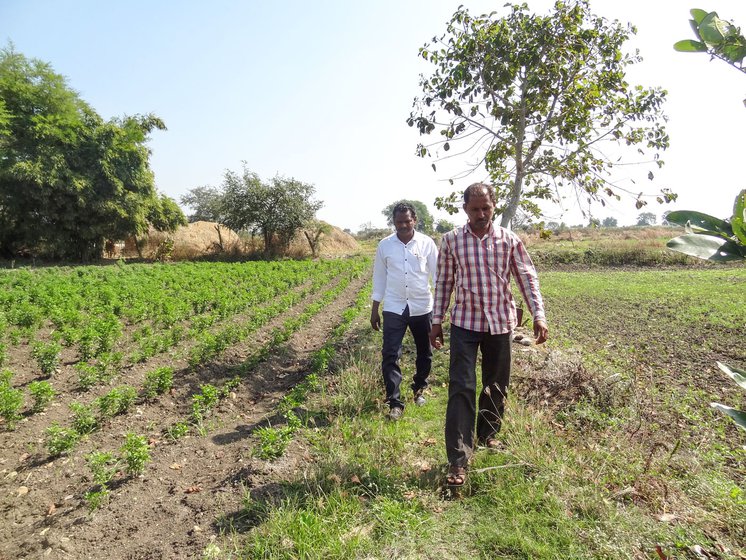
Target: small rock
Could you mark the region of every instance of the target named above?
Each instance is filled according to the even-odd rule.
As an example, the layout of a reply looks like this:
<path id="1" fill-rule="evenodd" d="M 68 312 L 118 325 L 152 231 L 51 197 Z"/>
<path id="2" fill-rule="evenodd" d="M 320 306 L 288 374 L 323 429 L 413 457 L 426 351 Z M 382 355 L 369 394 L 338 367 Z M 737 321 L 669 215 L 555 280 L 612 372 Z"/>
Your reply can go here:
<path id="1" fill-rule="evenodd" d="M 29 490 L 29 488 L 25 486 L 20 486 L 17 490 L 17 492 L 16 492 L 19 497 L 28 494 Z"/>

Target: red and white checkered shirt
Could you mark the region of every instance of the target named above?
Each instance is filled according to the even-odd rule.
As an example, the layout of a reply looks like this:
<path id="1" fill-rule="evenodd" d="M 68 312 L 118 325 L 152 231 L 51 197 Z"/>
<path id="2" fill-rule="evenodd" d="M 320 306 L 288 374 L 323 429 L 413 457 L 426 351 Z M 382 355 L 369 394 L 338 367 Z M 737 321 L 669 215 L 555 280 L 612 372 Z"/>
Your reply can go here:
<path id="1" fill-rule="evenodd" d="M 482 238 L 476 237 L 468 223 L 443 235 L 438 261 L 438 268 L 432 324 L 440 324 L 449 306 L 452 292 L 455 288 L 455 300 L 450 315 L 451 324 L 470 330 L 498 334 L 510 332 L 517 324 L 516 308 L 512 295 L 510 281 L 512 273 L 534 320 L 545 320 L 544 308 L 536 270 L 520 238 L 510 230 L 491 224 L 487 233 Z"/>

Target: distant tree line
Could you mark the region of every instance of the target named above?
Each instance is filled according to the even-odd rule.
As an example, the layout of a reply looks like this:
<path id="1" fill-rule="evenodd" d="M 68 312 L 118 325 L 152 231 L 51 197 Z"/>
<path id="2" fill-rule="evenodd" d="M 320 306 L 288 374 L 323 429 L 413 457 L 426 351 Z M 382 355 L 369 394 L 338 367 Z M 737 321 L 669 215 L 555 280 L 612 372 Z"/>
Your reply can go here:
<path id="1" fill-rule="evenodd" d="M 146 232 L 150 225 L 161 231 L 172 231 L 186 220 L 176 202 L 157 192 L 149 165 L 150 150 L 146 146 L 149 134 L 155 130 L 165 130 L 165 124 L 155 115 L 126 116 L 105 121 L 46 62 L 27 58 L 10 46 L 0 50 L 0 256 L 10 258 L 23 254 L 65 259 L 86 260 L 101 257 L 107 239 L 119 240 Z"/>

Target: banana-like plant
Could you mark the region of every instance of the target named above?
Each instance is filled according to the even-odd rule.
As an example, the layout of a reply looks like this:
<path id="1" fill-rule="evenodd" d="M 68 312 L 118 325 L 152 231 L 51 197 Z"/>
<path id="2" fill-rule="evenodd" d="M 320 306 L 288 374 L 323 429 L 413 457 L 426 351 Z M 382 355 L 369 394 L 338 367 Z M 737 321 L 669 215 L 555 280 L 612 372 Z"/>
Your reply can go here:
<path id="1" fill-rule="evenodd" d="M 722 220 L 709 215 L 694 211 L 672 211 L 665 217 L 668 222 L 686 227 L 687 233 L 668 241 L 667 246 L 672 249 L 701 259 L 719 262 L 739 260 L 746 260 L 746 188 L 738 194 L 734 203 L 733 216 L 728 220 Z M 718 403 L 712 402 L 711 406 L 729 416 L 742 428 L 746 431 L 746 412 Z M 746 372 L 717 362 L 718 367 L 746 391 Z"/>

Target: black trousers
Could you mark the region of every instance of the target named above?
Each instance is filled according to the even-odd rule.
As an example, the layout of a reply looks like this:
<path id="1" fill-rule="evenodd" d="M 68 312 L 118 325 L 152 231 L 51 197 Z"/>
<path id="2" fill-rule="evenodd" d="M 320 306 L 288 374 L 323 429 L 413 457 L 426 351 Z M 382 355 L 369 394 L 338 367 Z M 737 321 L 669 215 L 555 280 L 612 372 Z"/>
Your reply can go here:
<path id="1" fill-rule="evenodd" d="M 451 324 L 450 342 L 449 395 L 446 416 L 445 434 L 446 448 L 449 464 L 465 467 L 473 451 L 475 419 L 476 419 L 476 434 L 479 441 L 483 441 L 494 435 L 500 430 L 509 383 L 511 363 L 511 333 L 493 335 L 487 332 L 470 331 Z M 482 390 L 479 396 L 479 408 L 477 414 L 476 405 L 476 366 L 478 349 L 482 352 Z"/>
<path id="2" fill-rule="evenodd" d="M 390 407 L 404 407 L 401 397 L 400 386 L 402 379 L 402 373 L 399 366 L 399 362 L 402 352 L 402 342 L 408 327 L 412 334 L 416 348 L 416 370 L 411 387 L 414 392 L 426 387 L 432 364 L 432 351 L 429 341 L 429 335 L 432 313 L 416 316 L 410 316 L 408 305 L 401 316 L 392 312 L 383 311 L 382 371 L 386 394 L 386 401 Z"/>

